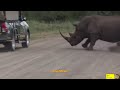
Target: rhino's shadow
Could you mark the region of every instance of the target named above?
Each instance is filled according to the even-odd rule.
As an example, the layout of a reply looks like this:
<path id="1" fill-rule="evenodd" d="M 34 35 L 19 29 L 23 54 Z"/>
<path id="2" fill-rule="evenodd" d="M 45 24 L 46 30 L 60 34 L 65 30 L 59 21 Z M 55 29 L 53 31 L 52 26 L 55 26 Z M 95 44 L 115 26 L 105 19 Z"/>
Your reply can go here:
<path id="1" fill-rule="evenodd" d="M 83 51 L 87 50 L 83 48 L 79 48 L 71 47 L 62 48 L 65 50 L 79 50 L 77 51 L 81 50 Z"/>
<path id="2" fill-rule="evenodd" d="M 99 48 L 94 48 L 94 50 L 92 51 L 88 51 L 88 50 L 81 47 L 80 48 L 76 47 L 78 48 L 74 48 L 68 47 L 64 48 L 65 51 L 65 49 L 68 50 L 73 50 L 77 51 L 75 50 L 80 51 L 95 52 L 107 52 L 120 53 L 120 46 L 111 46 L 106 48 L 108 48 L 108 50 L 104 50 Z"/>
<path id="3" fill-rule="evenodd" d="M 109 46 L 109 51 L 113 52 L 120 53 L 120 46 L 111 46 L 110 48 Z"/>

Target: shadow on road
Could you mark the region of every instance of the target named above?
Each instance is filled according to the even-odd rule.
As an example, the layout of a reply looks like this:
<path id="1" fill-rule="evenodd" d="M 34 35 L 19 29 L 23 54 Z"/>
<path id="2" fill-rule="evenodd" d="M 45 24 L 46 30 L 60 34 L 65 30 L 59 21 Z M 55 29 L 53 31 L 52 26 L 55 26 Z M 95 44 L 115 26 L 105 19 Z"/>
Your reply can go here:
<path id="1" fill-rule="evenodd" d="M 3 47 L 0 47 L 0 53 L 7 52 L 13 52 L 8 49 Z M 16 47 L 16 50 L 22 49 L 22 47 Z"/>
<path id="2" fill-rule="evenodd" d="M 67 47 L 62 49 L 66 50 L 64 49 L 69 50 L 78 50 L 79 51 L 80 50 L 85 51 L 87 50 L 83 48 L 79 48 L 71 47 Z"/>
<path id="3" fill-rule="evenodd" d="M 67 47 L 62 49 L 67 50 L 82 51 L 93 52 L 108 52 L 106 53 L 111 52 L 116 53 L 120 53 L 120 46 L 110 46 L 112 47 L 108 47 L 107 46 L 108 50 L 104 50 L 99 48 L 95 49 L 95 47 L 93 51 L 89 51 L 83 48 L 75 48 L 73 47 L 74 48 Z"/>
<path id="4" fill-rule="evenodd" d="M 109 47 L 109 51 L 117 53 L 120 53 L 120 46 L 111 46 L 113 47 Z"/>

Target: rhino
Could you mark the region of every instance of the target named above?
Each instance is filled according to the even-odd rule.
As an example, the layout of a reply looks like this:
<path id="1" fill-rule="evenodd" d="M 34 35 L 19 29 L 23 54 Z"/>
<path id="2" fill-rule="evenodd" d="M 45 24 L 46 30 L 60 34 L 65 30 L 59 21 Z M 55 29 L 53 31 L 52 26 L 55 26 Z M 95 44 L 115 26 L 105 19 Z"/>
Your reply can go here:
<path id="1" fill-rule="evenodd" d="M 72 46 L 76 46 L 77 45 L 85 39 L 88 39 L 85 41 L 86 42 L 82 44 L 82 47 L 88 50 L 93 50 L 93 46 L 94 47 L 97 40 L 100 40 L 112 43 L 117 43 L 118 46 L 120 46 L 120 16 L 101 16 L 98 15 L 94 16 L 86 16 L 80 20 L 78 24 L 74 24 L 75 28 L 75 29 L 74 33 L 69 33 L 70 37 L 67 37 L 62 34 L 60 30 L 59 31 L 60 35 Z"/>

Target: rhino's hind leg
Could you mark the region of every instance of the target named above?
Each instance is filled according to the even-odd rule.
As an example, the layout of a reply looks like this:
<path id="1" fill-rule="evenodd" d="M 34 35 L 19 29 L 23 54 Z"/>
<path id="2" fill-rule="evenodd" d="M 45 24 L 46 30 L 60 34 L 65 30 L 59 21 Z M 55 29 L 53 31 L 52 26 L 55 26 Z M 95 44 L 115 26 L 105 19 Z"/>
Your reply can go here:
<path id="1" fill-rule="evenodd" d="M 118 45 L 116 46 L 120 46 L 120 42 L 115 43 Z"/>
<path id="2" fill-rule="evenodd" d="M 90 39 L 87 39 L 84 44 L 82 44 L 83 49 L 84 48 L 87 48 L 89 43 L 90 43 Z"/>

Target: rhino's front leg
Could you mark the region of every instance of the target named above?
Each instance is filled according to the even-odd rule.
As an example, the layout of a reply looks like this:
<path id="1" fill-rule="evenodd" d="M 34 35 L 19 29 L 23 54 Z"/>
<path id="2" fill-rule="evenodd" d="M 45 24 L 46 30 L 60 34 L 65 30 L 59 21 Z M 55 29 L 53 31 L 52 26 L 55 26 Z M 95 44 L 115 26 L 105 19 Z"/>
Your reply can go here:
<path id="1" fill-rule="evenodd" d="M 93 48 L 95 44 L 98 39 L 98 35 L 96 34 L 91 34 L 90 37 L 90 44 L 88 48 L 87 49 L 89 50 L 93 50 Z"/>
<path id="2" fill-rule="evenodd" d="M 82 44 L 83 49 L 84 48 L 88 48 L 87 47 L 90 42 L 90 39 L 89 38 L 84 42 L 86 43 Z"/>

